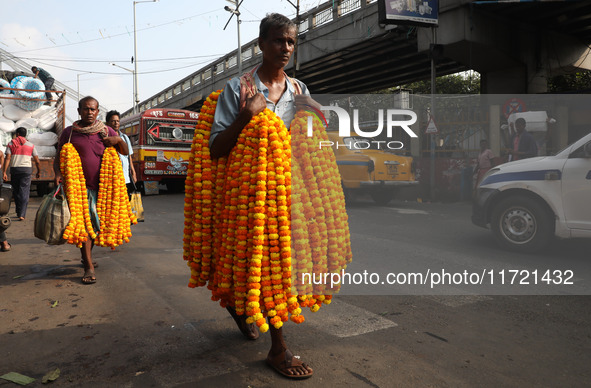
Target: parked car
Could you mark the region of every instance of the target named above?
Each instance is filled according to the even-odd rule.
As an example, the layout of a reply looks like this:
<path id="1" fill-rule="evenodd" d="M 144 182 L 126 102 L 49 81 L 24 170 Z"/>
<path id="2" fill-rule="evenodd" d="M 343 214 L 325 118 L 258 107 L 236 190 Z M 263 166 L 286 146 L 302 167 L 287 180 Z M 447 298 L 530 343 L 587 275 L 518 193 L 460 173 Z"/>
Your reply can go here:
<path id="1" fill-rule="evenodd" d="M 415 178 L 415 167 L 412 157 L 395 154 L 391 149 L 396 147 L 399 142 L 394 142 L 389 147 L 386 141 L 379 142 L 369 138 L 352 136 L 348 137 L 340 137 L 337 131 L 328 131 L 328 136 L 332 144 L 340 174 L 346 199 L 348 200 L 360 193 L 367 193 L 378 205 L 384 205 L 394 198 L 400 189 L 415 186 L 419 183 Z"/>
<path id="2" fill-rule="evenodd" d="M 490 227 L 496 239 L 501 246 L 517 251 L 530 252 L 541 250 L 556 236 L 560 238 L 591 237 L 591 132 L 554 156 L 529 158 L 503 164 L 492 169 L 485 175 L 477 189 L 473 204 L 472 223 L 482 227 Z"/>

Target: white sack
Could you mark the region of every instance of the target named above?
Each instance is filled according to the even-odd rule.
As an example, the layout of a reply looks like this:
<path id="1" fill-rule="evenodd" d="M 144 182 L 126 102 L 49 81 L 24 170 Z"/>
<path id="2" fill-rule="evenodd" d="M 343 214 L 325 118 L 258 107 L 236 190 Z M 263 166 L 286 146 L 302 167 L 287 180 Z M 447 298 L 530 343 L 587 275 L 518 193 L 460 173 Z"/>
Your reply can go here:
<path id="1" fill-rule="evenodd" d="M 26 138 L 37 147 L 42 146 L 54 146 L 58 141 L 58 135 L 52 132 L 41 132 L 37 133 L 32 133 Z M 39 148 L 38 151 L 39 153 Z"/>
<path id="2" fill-rule="evenodd" d="M 3 112 L 4 117 L 5 117 L 15 122 L 31 116 L 31 113 L 15 105 L 9 105 L 4 107 Z"/>
<path id="3" fill-rule="evenodd" d="M 12 132 L 16 130 L 15 124 L 14 121 L 10 120 L 3 116 L 0 116 L 0 130 L 1 130 L 6 133 Z"/>
<path id="4" fill-rule="evenodd" d="M 17 128 L 22 127 L 26 128 L 28 132 L 31 128 L 37 128 L 38 126 L 38 120 L 31 117 L 30 117 L 19 120 L 15 123 L 15 127 Z"/>
<path id="5" fill-rule="evenodd" d="M 34 146 L 37 151 L 39 157 L 55 157 L 57 152 L 56 151 L 56 147 L 52 146 Z"/>
<path id="6" fill-rule="evenodd" d="M 41 130 L 47 131 L 51 130 L 54 126 L 57 119 L 57 111 L 58 110 L 54 109 L 53 110 L 49 110 L 44 113 L 44 114 L 37 118 L 38 120 L 38 128 L 43 129 Z"/>

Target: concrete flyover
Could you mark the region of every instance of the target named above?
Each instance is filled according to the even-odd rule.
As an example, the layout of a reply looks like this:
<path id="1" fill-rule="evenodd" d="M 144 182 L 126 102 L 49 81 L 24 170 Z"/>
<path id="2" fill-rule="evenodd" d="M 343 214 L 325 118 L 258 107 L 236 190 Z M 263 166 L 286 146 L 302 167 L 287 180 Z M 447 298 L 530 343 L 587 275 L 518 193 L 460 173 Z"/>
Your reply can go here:
<path id="1" fill-rule="evenodd" d="M 494 0 L 475 1 L 467 0 L 439 0 L 439 24 L 437 28 L 379 24 L 378 16 L 378 0 L 341 0 L 326 2 L 300 16 L 296 66 L 295 73 L 315 93 L 367 93 L 419 80 L 429 79 L 431 73 L 430 44 L 439 44 L 443 51 L 436 62 L 437 76 L 472 69 L 481 73 L 482 93 L 545 93 L 548 77 L 573 71 L 578 68 L 591 70 L 591 59 L 589 47 L 591 40 L 591 1 L 567 1 L 505 2 Z M 234 51 L 200 69 L 140 103 L 140 110 L 158 107 L 198 110 L 209 93 L 223 87 L 228 79 L 237 75 L 237 57 Z M 260 52 L 255 39 L 242 46 L 242 68 L 248 70 L 260 62 Z M 287 71 L 290 76 L 294 74 L 293 62 Z M 132 114 L 130 109 L 122 115 Z"/>

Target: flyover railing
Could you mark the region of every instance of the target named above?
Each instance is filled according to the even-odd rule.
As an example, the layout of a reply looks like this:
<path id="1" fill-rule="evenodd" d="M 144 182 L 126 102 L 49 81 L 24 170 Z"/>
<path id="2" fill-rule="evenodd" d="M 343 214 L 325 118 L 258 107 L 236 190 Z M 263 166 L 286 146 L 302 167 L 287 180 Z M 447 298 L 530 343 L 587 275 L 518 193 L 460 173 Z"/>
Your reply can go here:
<path id="1" fill-rule="evenodd" d="M 191 89 L 200 87 L 213 77 L 225 73 L 237 71 L 237 49 L 215 61 L 210 63 L 192 74 L 179 81 L 162 91 L 141 102 L 138 107 L 140 111 L 156 107 L 165 102 L 182 93 L 190 91 Z M 298 33 L 302 34 L 336 20 L 377 1 L 378 0 L 340 0 L 334 1 L 330 0 L 300 15 L 294 21 L 298 26 Z M 261 54 L 258 44 L 258 39 L 254 39 L 241 47 L 242 63 L 246 62 Z M 124 116 L 131 114 L 131 109 L 123 113 Z"/>

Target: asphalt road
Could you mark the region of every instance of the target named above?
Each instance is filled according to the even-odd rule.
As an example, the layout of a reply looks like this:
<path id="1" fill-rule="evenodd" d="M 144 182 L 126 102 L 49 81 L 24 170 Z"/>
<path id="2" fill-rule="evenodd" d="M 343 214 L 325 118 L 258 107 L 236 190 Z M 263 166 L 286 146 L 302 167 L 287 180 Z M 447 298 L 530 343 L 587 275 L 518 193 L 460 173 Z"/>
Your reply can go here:
<path id="1" fill-rule="evenodd" d="M 182 194 L 145 197 L 146 222 L 134 226 L 132 241 L 114 251 L 95 247 L 98 283 L 82 286 L 78 250 L 70 246 L 48 246 L 33 237 L 33 218 L 40 199 L 33 198 L 26 222 L 15 221 L 7 233 L 14 249 L 0 254 L 0 373 L 17 372 L 38 379 L 29 386 L 42 386 L 40 380 L 47 372 L 60 368 L 60 376 L 50 385 L 64 387 L 269 387 L 273 386 L 412 387 L 587 387 L 591 381 L 589 367 L 591 360 L 591 298 L 585 294 L 591 279 L 586 268 L 591 246 L 590 241 L 560 241 L 539 255 L 522 255 L 498 250 L 489 232 L 471 225 L 469 203 L 440 204 L 396 202 L 382 208 L 363 201 L 348 207 L 355 258 L 349 272 L 403 273 L 445 269 L 451 272 L 494 270 L 573 269 L 573 284 L 556 293 L 544 285 L 528 291 L 498 287 L 483 293 L 483 286 L 446 285 L 433 288 L 375 284 L 346 287 L 330 306 L 325 306 L 317 313 L 305 312 L 306 322 L 300 325 L 288 324 L 285 331 L 289 346 L 315 369 L 315 375 L 309 380 L 292 383 L 266 367 L 264 359 L 271 343 L 268 334 L 253 342 L 242 338 L 228 314 L 209 298 L 208 290 L 187 288 L 189 271 L 182 259 Z M 547 295 L 498 295 L 505 293 L 541 293 Z M 0 378 L 0 386 L 14 385 Z"/>

